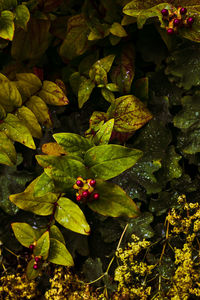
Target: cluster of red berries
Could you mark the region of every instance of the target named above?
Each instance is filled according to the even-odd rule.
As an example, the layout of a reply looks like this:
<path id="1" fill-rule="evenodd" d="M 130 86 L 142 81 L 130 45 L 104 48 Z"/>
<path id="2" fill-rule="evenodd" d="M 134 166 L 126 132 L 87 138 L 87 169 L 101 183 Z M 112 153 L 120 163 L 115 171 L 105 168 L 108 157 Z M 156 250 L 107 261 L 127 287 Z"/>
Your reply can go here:
<path id="1" fill-rule="evenodd" d="M 194 22 L 194 18 L 190 16 L 187 16 L 187 9 L 183 7 L 179 7 L 177 10 L 173 11 L 166 9 L 162 9 L 161 12 L 163 18 L 168 24 L 166 27 L 167 33 L 170 35 L 172 35 L 177 32 L 179 27 L 190 27 L 192 26 Z"/>
<path id="2" fill-rule="evenodd" d="M 35 256 L 34 259 L 35 261 L 34 262 L 33 269 L 37 270 L 39 267 L 39 265 L 41 261 L 42 257 L 40 256 Z M 32 243 L 29 247 L 29 248 L 31 251 L 32 252 L 33 252 L 35 245 L 33 244 Z"/>
<path id="3" fill-rule="evenodd" d="M 78 177 L 75 184 L 73 186 L 74 189 L 78 190 L 77 194 L 76 192 L 76 200 L 79 202 L 85 202 L 94 200 L 98 200 L 99 198 L 99 193 L 95 192 L 96 182 L 97 181 L 93 179 L 89 179 L 85 180 L 81 177 Z"/>
<path id="4" fill-rule="evenodd" d="M 34 260 L 36 260 L 34 262 L 33 269 L 37 270 L 39 267 L 39 265 L 41 261 L 41 256 L 35 256 Z"/>

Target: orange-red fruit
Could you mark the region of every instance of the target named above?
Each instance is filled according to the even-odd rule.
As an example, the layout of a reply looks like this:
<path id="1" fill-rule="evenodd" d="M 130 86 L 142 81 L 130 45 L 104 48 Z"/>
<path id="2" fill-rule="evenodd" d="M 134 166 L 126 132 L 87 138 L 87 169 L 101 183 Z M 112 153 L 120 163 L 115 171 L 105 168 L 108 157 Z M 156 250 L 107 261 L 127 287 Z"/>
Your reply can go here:
<path id="1" fill-rule="evenodd" d="M 77 195 L 76 198 L 77 201 L 81 201 L 82 200 L 82 196 L 81 195 Z"/>

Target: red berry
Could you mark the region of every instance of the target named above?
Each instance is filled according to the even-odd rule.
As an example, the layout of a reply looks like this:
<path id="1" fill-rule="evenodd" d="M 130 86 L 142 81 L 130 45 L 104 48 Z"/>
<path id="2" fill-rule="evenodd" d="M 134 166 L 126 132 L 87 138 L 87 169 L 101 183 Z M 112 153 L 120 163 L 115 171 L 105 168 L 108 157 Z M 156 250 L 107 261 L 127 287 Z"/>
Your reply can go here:
<path id="1" fill-rule="evenodd" d="M 192 25 L 194 22 L 194 18 L 193 17 L 189 17 L 187 20 L 187 24 L 190 25 Z"/>
<path id="2" fill-rule="evenodd" d="M 185 8 L 181 8 L 180 10 L 180 14 L 183 15 L 187 13 L 187 9 Z"/>
<path id="3" fill-rule="evenodd" d="M 179 19 L 174 19 L 173 23 L 175 27 L 176 26 L 179 26 L 181 24 L 181 20 Z"/>
<path id="4" fill-rule="evenodd" d="M 82 200 L 82 196 L 81 195 L 77 195 L 76 198 L 77 201 L 81 201 Z"/>
<path id="5" fill-rule="evenodd" d="M 98 200 L 99 198 L 99 193 L 94 193 L 93 195 L 93 199 Z"/>
<path id="6" fill-rule="evenodd" d="M 167 34 L 169 35 L 173 35 L 174 33 L 174 29 L 173 28 L 169 28 L 168 30 L 167 28 Z"/>
<path id="7" fill-rule="evenodd" d="M 29 247 L 30 250 L 32 251 L 34 249 L 34 245 L 32 243 Z"/>
<path id="8" fill-rule="evenodd" d="M 36 271 L 38 269 L 38 265 L 36 264 L 34 264 L 33 267 Z"/>
<path id="9" fill-rule="evenodd" d="M 169 13 L 167 9 L 162 9 L 161 11 L 162 15 L 166 17 L 166 15 L 167 17 Z"/>
<path id="10" fill-rule="evenodd" d="M 85 191 L 83 191 L 82 195 L 84 198 L 88 198 L 90 194 L 87 190 Z"/>
<path id="11" fill-rule="evenodd" d="M 81 180 L 77 180 L 76 183 L 77 186 L 79 187 L 83 187 L 84 184 L 83 183 Z"/>
<path id="12" fill-rule="evenodd" d="M 35 258 L 35 262 L 40 262 L 41 258 L 37 256 Z"/>
<path id="13" fill-rule="evenodd" d="M 94 187 L 96 184 L 96 179 L 95 181 L 94 179 L 90 181 L 90 186 Z"/>

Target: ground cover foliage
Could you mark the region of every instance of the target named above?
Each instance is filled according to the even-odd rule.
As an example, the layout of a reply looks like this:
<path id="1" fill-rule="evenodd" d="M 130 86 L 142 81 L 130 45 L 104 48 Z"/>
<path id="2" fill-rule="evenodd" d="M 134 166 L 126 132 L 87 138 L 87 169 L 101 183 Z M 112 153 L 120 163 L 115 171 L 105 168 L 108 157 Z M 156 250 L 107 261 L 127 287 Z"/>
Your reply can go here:
<path id="1" fill-rule="evenodd" d="M 200 265 L 199 249 L 200 209 L 199 203 L 200 177 L 200 77 L 200 4 L 198 0 L 185 1 L 99 0 L 32 0 L 26 1 L 0 0 L 0 216 L 0 299 L 198 299 L 200 295 L 199 269 Z"/>

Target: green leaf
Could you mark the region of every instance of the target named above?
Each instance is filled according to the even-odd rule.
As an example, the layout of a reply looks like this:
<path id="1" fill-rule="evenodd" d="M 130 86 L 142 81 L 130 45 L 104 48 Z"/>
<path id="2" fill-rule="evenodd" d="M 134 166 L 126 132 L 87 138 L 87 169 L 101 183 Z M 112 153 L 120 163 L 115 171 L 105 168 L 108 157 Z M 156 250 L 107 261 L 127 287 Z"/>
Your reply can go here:
<path id="1" fill-rule="evenodd" d="M 84 16 L 81 14 L 70 17 L 68 20 L 67 34 L 60 48 L 60 54 L 61 56 L 70 60 L 79 55 L 81 55 L 87 50 L 88 46 L 88 37 L 89 29 L 85 20 Z"/>
<path id="2" fill-rule="evenodd" d="M 39 197 L 43 196 L 49 192 L 54 192 L 55 187 L 52 180 L 49 176 L 48 177 L 44 171 L 37 179 L 37 180 L 34 186 L 34 195 L 35 197 Z"/>
<path id="3" fill-rule="evenodd" d="M 27 25 L 27 30 L 25 31 L 24 29 L 20 28 L 16 28 L 15 33 L 12 44 L 11 50 L 11 54 L 13 58 L 19 61 L 30 60 L 37 59 L 43 55 L 47 48 L 48 48 L 51 36 L 50 35 L 49 31 L 51 22 L 48 18 L 39 19 L 32 16 L 29 21 Z"/>
<path id="4" fill-rule="evenodd" d="M 83 76 L 81 76 L 80 85 L 78 91 L 78 100 L 79 108 L 82 108 L 84 104 L 89 98 L 95 86 L 94 82 L 87 78 Z"/>
<path id="5" fill-rule="evenodd" d="M 15 113 L 16 117 L 21 121 L 21 125 L 22 124 L 28 128 L 32 136 L 39 139 L 42 137 L 42 130 L 38 122 L 36 117 L 32 111 L 28 108 L 24 106 L 18 108 L 16 112 Z"/>
<path id="6" fill-rule="evenodd" d="M 28 9 L 26 5 L 19 5 L 16 7 L 15 14 L 15 20 L 16 24 L 25 30 L 27 28 L 27 24 L 30 18 L 30 14 Z"/>
<path id="7" fill-rule="evenodd" d="M 8 81 L 4 81 L 0 83 L 0 102 L 7 112 L 11 112 L 13 111 L 15 107 L 20 107 L 22 104 L 22 99 L 20 94 L 13 82 Z"/>
<path id="8" fill-rule="evenodd" d="M 39 239 L 38 239 L 36 244 L 34 248 L 34 255 L 37 256 L 42 256 L 42 257 L 44 260 L 47 259 L 49 251 L 50 244 L 49 231 L 45 231 Z"/>
<path id="9" fill-rule="evenodd" d="M 43 83 L 42 89 L 40 91 L 38 95 L 45 103 L 52 105 L 56 105 L 58 106 L 63 105 L 67 105 L 69 102 L 67 98 L 61 89 L 58 85 L 50 81 L 45 80 Z"/>
<path id="10" fill-rule="evenodd" d="M 196 10 L 196 7 L 188 6 L 188 7 L 186 6 L 187 9 L 189 14 L 193 16 L 193 15 L 195 16 L 194 21 L 194 23 L 192 27 L 188 30 L 188 28 L 183 28 L 181 31 L 180 29 L 180 33 L 179 33 L 181 37 L 188 39 L 195 42 L 200 43 L 200 11 Z M 198 7 L 199 9 L 199 6 Z"/>
<path id="11" fill-rule="evenodd" d="M 67 266 L 69 267 L 74 265 L 73 259 L 71 255 L 63 243 L 53 238 L 50 238 L 50 246 L 48 260 L 49 261 L 55 264 L 57 264 Z"/>
<path id="12" fill-rule="evenodd" d="M 32 280 L 36 278 L 39 274 L 40 273 L 40 269 L 36 269 L 36 271 L 33 267 L 35 262 L 34 258 L 30 260 L 27 266 L 26 273 L 26 277 L 27 275 L 28 280 Z"/>
<path id="13" fill-rule="evenodd" d="M 122 48 L 120 55 L 117 59 L 116 62 L 116 66 L 113 66 L 111 74 L 112 81 L 117 84 L 118 87 L 121 94 L 125 94 L 129 93 L 131 89 L 131 85 L 135 74 L 135 50 L 134 48 L 130 43 Z"/>
<path id="14" fill-rule="evenodd" d="M 123 216 L 130 217 L 130 218 L 137 217 L 139 214 L 139 210 L 135 203 L 133 201 L 119 186 L 114 184 L 110 182 L 106 182 L 97 179 L 96 187 L 94 192 L 98 192 L 100 196 L 98 200 L 93 200 L 92 202 L 88 202 L 88 206 L 93 210 L 98 213 L 106 216 L 117 217 Z"/>
<path id="15" fill-rule="evenodd" d="M 87 139 L 77 134 L 71 133 L 56 133 L 58 134 L 54 134 L 53 136 L 57 143 L 61 146 L 68 152 L 78 156 L 79 155 L 83 156 L 85 152 L 93 146 Z"/>
<path id="16" fill-rule="evenodd" d="M 13 144 L 9 138 L 2 132 L 0 132 L 0 154 L 1 156 L 0 163 L 9 165 L 10 166 L 11 166 L 16 163 L 17 159 L 17 156 L 15 148 Z M 7 162 L 7 163 L 4 162 L 8 161 Z"/>
<path id="17" fill-rule="evenodd" d="M 186 45 L 184 48 L 183 46 L 171 53 L 171 56 L 168 58 L 167 63 L 166 74 L 170 76 L 170 81 L 175 81 L 178 87 L 182 87 L 186 90 L 190 90 L 193 86 L 199 86 L 200 84 L 199 76 L 200 68 L 200 45 L 198 44 L 193 44 L 191 45 Z"/>
<path id="18" fill-rule="evenodd" d="M 137 19 L 138 28 L 141 29 L 146 22 L 147 19 L 157 17 L 161 23 L 162 25 L 163 23 L 163 17 L 161 13 L 162 8 L 163 9 L 173 9 L 173 6 L 167 3 L 160 3 L 163 2 L 159 0 L 151 1 L 152 0 L 143 2 L 136 0 L 134 0 L 125 5 L 123 9 L 123 13 L 129 16 L 136 17 Z"/>
<path id="19" fill-rule="evenodd" d="M 111 33 L 116 36 L 119 37 L 123 37 L 127 36 L 127 34 L 125 30 L 121 24 L 116 22 L 114 22 L 111 27 L 110 29 L 110 33 Z"/>
<path id="20" fill-rule="evenodd" d="M 32 96 L 26 103 L 25 105 L 34 113 L 36 117 L 39 122 L 47 127 L 52 127 L 52 122 L 50 117 L 49 110 L 46 104 L 40 97 L 36 96 Z"/>
<path id="21" fill-rule="evenodd" d="M 110 117 L 115 119 L 115 122 L 114 129 L 119 132 L 126 132 L 126 133 L 130 132 L 131 133 L 140 128 L 144 125 L 150 120 L 152 119 L 152 115 L 143 103 L 133 95 L 128 95 L 115 99 L 113 108 L 110 113 Z"/>
<path id="22" fill-rule="evenodd" d="M 73 231 L 81 234 L 88 235 L 90 234 L 90 227 L 87 222 L 83 213 L 79 207 L 79 206 L 74 203 L 74 202 L 67 198 L 61 197 L 58 201 L 58 205 L 55 212 L 55 217 L 56 221 L 66 228 Z"/>
<path id="23" fill-rule="evenodd" d="M 89 77 L 90 75 L 91 80 L 94 80 L 98 83 L 96 84 L 100 84 L 101 80 L 99 78 L 97 81 L 97 76 L 100 76 L 102 73 L 103 77 L 105 77 L 106 75 L 106 80 L 104 79 L 103 80 L 102 82 L 106 82 L 107 78 L 107 75 L 106 74 L 109 72 L 115 58 L 115 55 L 109 55 L 105 57 L 96 61 L 92 66 L 92 67 L 89 72 Z"/>
<path id="24" fill-rule="evenodd" d="M 114 123 L 114 119 L 111 119 L 107 121 L 100 129 L 97 133 L 94 138 L 95 144 L 101 145 L 108 144 L 113 130 Z"/>
<path id="25" fill-rule="evenodd" d="M 34 197 L 32 192 L 26 191 L 26 190 L 23 192 L 18 194 L 14 194 L 9 196 L 10 201 L 16 205 L 21 209 L 29 211 L 42 216 L 51 215 L 53 211 L 54 207 L 54 203 L 56 203 L 58 196 L 58 195 L 52 193 L 48 193 L 48 194 L 42 197 Z"/>
<path id="26" fill-rule="evenodd" d="M 17 81 L 15 81 L 15 83 L 18 89 L 25 99 L 25 100 L 33 95 L 39 91 L 42 86 L 42 83 L 40 79 L 35 74 L 31 73 L 17 73 L 16 76 Z"/>
<path id="27" fill-rule="evenodd" d="M 179 166 L 179 162 L 182 157 L 182 156 L 177 154 L 173 145 L 172 145 L 168 147 L 166 154 L 166 156 L 162 164 L 163 169 L 158 175 L 159 178 L 165 183 L 170 180 L 181 177 L 182 173 L 182 169 L 180 165 Z"/>
<path id="28" fill-rule="evenodd" d="M 7 10 L 3 10 L 5 11 L 1 11 L 0 22 L 0 37 L 4 39 L 12 41 L 13 40 L 14 32 L 14 16 L 12 12 Z"/>
<path id="29" fill-rule="evenodd" d="M 25 223 L 12 223 L 11 225 L 16 238 L 22 245 L 28 248 L 31 244 L 33 244 L 36 239 L 35 231 L 34 230 L 29 224 Z"/>
<path id="30" fill-rule="evenodd" d="M 25 145 L 27 147 L 32 148 L 30 149 L 35 149 L 36 147 L 34 143 L 33 139 L 30 132 L 27 127 L 23 125 L 17 117 L 12 114 L 8 114 L 3 123 L 1 124 L 0 125 L 0 130 L 2 131 L 11 139 Z"/>
<path id="31" fill-rule="evenodd" d="M 96 146 L 87 151 L 85 155 L 85 163 L 90 170 L 94 175 L 95 178 L 100 178 L 106 180 L 110 179 L 118 175 L 134 165 L 137 161 L 142 155 L 142 152 L 139 150 L 128 148 L 118 145 L 99 145 L 101 146 Z"/>
<path id="32" fill-rule="evenodd" d="M 102 96 L 106 99 L 105 100 L 111 103 L 113 103 L 115 101 L 115 97 L 112 91 L 109 90 L 105 87 L 104 86 L 101 90 L 101 92 Z"/>
<path id="33" fill-rule="evenodd" d="M 65 245 L 65 240 L 61 232 L 57 226 L 56 225 L 52 225 L 50 228 L 50 238 L 51 238 L 55 239 L 59 241 Z"/>
<path id="34" fill-rule="evenodd" d="M 2 210 L 6 213 L 10 215 L 14 215 L 18 212 L 18 208 L 9 200 L 9 196 L 14 193 L 18 193 L 25 189 L 25 184 L 33 178 L 32 174 L 26 171 L 22 170 L 18 171 L 17 169 L 17 165 L 21 163 L 22 159 L 21 160 L 19 155 L 18 157 L 18 161 L 16 162 L 16 166 L 11 167 L 1 166 L 0 181 L 0 206 Z M 7 150 L 11 152 L 11 149 Z M 6 141 L 3 145 L 5 146 Z M 9 153 L 8 151 L 7 154 Z"/>
<path id="35" fill-rule="evenodd" d="M 180 128 L 182 132 L 179 136 L 178 141 L 179 148 L 185 153 L 190 154 L 194 154 L 200 152 L 200 122 L 199 118 L 200 112 L 199 93 L 195 94 L 197 95 L 191 96 L 187 96 L 183 97 L 181 102 L 183 107 L 181 111 L 175 116 L 173 122 L 176 127 Z"/>
<path id="36" fill-rule="evenodd" d="M 0 120 L 3 120 L 6 116 L 6 112 L 3 106 L 0 104 Z"/>

